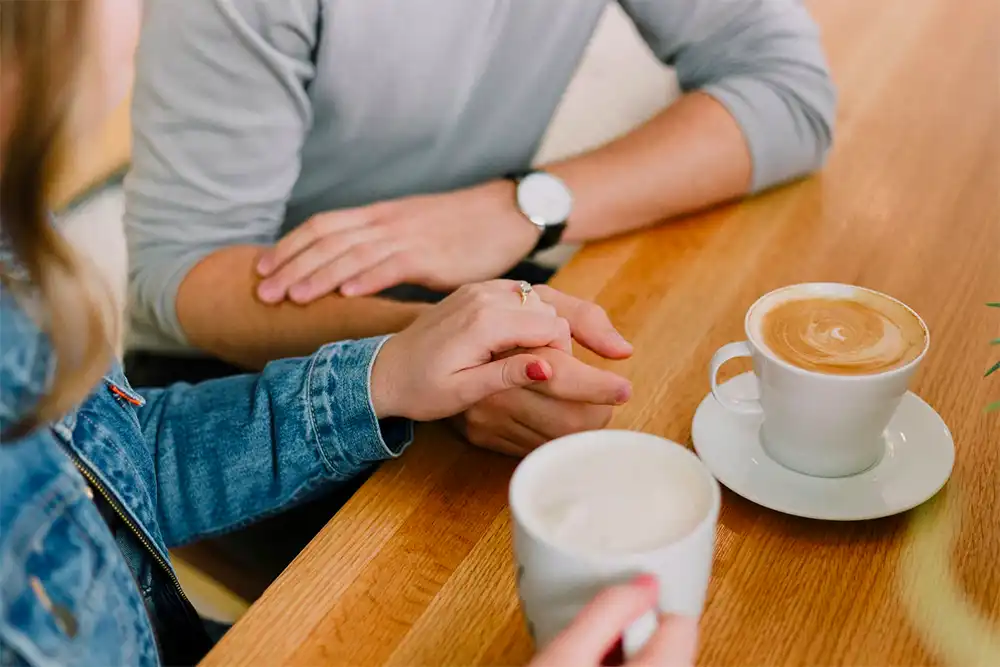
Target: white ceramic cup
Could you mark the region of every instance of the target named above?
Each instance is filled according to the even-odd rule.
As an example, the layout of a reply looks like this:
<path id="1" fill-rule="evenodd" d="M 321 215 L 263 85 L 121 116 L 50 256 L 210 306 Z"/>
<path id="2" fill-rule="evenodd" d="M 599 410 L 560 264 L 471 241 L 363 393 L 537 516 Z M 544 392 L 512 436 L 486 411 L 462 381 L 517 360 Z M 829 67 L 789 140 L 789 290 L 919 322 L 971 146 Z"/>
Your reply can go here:
<path id="1" fill-rule="evenodd" d="M 773 459 L 787 468 L 812 476 L 829 477 L 849 476 L 866 470 L 876 464 L 885 452 L 883 433 L 906 391 L 909 381 L 929 348 L 929 330 L 918 314 L 897 300 L 874 290 L 836 283 L 809 283 L 784 287 L 764 295 L 747 311 L 744 324 L 747 340 L 728 344 L 719 349 L 712 358 L 709 371 L 712 394 L 721 405 L 735 413 L 763 416 L 760 434 L 762 446 Z M 822 297 L 851 298 L 861 292 L 866 292 L 902 305 L 924 328 L 924 348 L 916 358 L 903 366 L 879 373 L 864 375 L 825 374 L 796 367 L 774 356 L 759 339 L 758 328 L 762 316 L 775 304 L 785 299 Z M 759 388 L 759 399 L 742 399 L 725 395 L 718 385 L 717 376 L 723 364 L 737 357 L 751 357 Z"/>
<path id="2" fill-rule="evenodd" d="M 518 467 L 510 483 L 509 501 L 513 522 L 514 551 L 518 588 L 525 620 L 538 649 L 542 649 L 572 621 L 579 611 L 607 586 L 627 582 L 639 574 L 653 574 L 659 581 L 658 612 L 698 616 L 702 611 L 712 564 L 716 524 L 721 503 L 719 485 L 694 453 L 681 445 L 649 434 L 619 430 L 603 430 L 579 433 L 558 439 L 532 452 Z M 570 466 L 574 460 L 610 449 L 620 452 L 628 449 L 632 455 L 670 456 L 672 474 L 664 476 L 663 485 L 678 484 L 684 475 L 684 486 L 704 495 L 697 504 L 703 509 L 694 528 L 675 541 L 645 552 L 605 554 L 574 552 L 554 543 L 547 536 L 534 511 L 531 490 L 544 481 L 546 470 L 564 460 Z M 626 655 L 632 655 L 644 645 L 656 630 L 659 614 L 652 610 L 629 627 L 622 640 Z M 607 484 L 628 484 L 629 480 L 609 480 Z"/>

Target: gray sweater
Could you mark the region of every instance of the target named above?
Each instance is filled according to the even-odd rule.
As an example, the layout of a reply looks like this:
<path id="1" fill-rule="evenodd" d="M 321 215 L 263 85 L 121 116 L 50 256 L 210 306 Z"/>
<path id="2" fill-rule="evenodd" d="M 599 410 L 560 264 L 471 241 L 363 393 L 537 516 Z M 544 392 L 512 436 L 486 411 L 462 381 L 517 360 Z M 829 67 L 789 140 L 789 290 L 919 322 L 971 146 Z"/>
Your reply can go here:
<path id="1" fill-rule="evenodd" d="M 175 297 L 181 280 L 194 264 L 216 249 L 233 244 L 268 244 L 317 212 L 422 192 L 452 190 L 528 166 L 604 9 L 606 0 L 146 0 L 133 103 L 134 149 L 132 169 L 126 180 L 126 222 L 130 255 L 130 293 L 133 346 L 149 349 L 183 349 L 186 342 L 175 313 Z M 836 100 L 814 22 L 798 0 L 619 0 L 656 56 L 676 69 L 683 90 L 701 90 L 719 100 L 739 122 L 752 153 L 754 191 L 818 169 L 831 142 Z"/>

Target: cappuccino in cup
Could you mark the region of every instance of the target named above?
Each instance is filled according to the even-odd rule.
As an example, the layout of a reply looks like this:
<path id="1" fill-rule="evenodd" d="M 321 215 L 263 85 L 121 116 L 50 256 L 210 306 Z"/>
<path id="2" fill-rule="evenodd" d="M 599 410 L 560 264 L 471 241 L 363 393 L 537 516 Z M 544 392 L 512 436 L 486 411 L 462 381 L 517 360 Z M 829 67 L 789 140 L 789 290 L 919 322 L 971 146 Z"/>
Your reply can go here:
<path id="1" fill-rule="evenodd" d="M 884 430 L 907 389 L 908 382 L 930 346 L 927 326 L 911 308 L 884 294 L 856 286 L 828 283 L 812 283 L 781 288 L 760 298 L 749 310 L 744 321 L 747 341 L 725 345 L 713 357 L 709 374 L 714 397 L 726 408 L 737 413 L 762 416 L 760 434 L 762 447 L 773 459 L 791 469 L 810 475 L 836 477 L 856 474 L 876 464 L 884 452 Z M 717 385 L 718 371 L 727 360 L 742 356 L 751 357 L 760 390 L 760 400 L 739 400 L 725 395 Z"/>
<path id="2" fill-rule="evenodd" d="M 561 438 L 534 451 L 519 465 L 509 486 L 518 589 L 527 626 L 539 649 L 544 648 L 604 587 L 629 581 L 639 574 L 653 574 L 659 581 L 658 610 L 651 611 L 627 629 L 622 642 L 627 655 L 636 652 L 656 630 L 660 611 L 696 616 L 701 613 L 711 570 L 716 522 L 722 500 L 718 484 L 693 452 L 671 441 L 640 432 L 607 430 L 580 433 Z"/>
<path id="3" fill-rule="evenodd" d="M 762 304 L 754 323 L 759 339 L 774 356 L 798 368 L 824 374 L 849 375 L 864 375 L 880 373 L 904 366 L 919 357 L 926 345 L 926 333 L 922 323 L 907 307 L 896 301 L 866 290 L 859 290 L 850 298 L 815 296 L 796 296 L 794 290 L 782 297 L 779 293 L 772 302 Z"/>

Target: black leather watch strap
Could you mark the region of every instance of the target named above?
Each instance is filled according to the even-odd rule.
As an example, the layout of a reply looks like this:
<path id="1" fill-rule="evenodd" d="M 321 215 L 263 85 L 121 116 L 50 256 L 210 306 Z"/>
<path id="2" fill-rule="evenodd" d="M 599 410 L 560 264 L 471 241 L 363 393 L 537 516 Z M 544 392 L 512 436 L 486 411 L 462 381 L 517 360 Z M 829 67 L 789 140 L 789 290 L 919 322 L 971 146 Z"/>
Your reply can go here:
<path id="1" fill-rule="evenodd" d="M 523 169 L 505 174 L 503 178 L 513 181 L 516 185 L 527 176 L 534 172 L 534 170 L 528 169 Z"/>
<path id="2" fill-rule="evenodd" d="M 541 236 L 529 256 L 533 256 L 538 253 L 558 245 L 566 228 L 566 222 L 546 226 Z"/>
<path id="3" fill-rule="evenodd" d="M 536 244 L 527 257 L 531 257 L 543 251 L 558 245 L 566 228 L 566 221 L 562 221 L 564 222 L 546 225 Z M 518 185 L 522 179 L 536 171 L 528 169 L 509 173 L 503 177 Z"/>

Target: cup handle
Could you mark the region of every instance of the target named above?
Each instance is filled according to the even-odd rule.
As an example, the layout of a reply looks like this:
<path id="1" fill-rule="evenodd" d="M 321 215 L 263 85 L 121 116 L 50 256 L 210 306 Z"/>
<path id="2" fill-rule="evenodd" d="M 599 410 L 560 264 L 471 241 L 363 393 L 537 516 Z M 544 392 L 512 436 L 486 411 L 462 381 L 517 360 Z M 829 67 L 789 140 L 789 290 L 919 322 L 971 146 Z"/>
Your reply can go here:
<path id="1" fill-rule="evenodd" d="M 728 361 L 736 358 L 752 356 L 752 352 L 747 342 L 743 341 L 726 344 L 713 355 L 710 366 L 710 375 L 711 391 L 715 399 L 725 408 L 735 413 L 749 415 L 760 415 L 763 411 L 759 399 L 737 399 L 724 396 L 719 389 L 717 378 L 720 368 Z"/>

